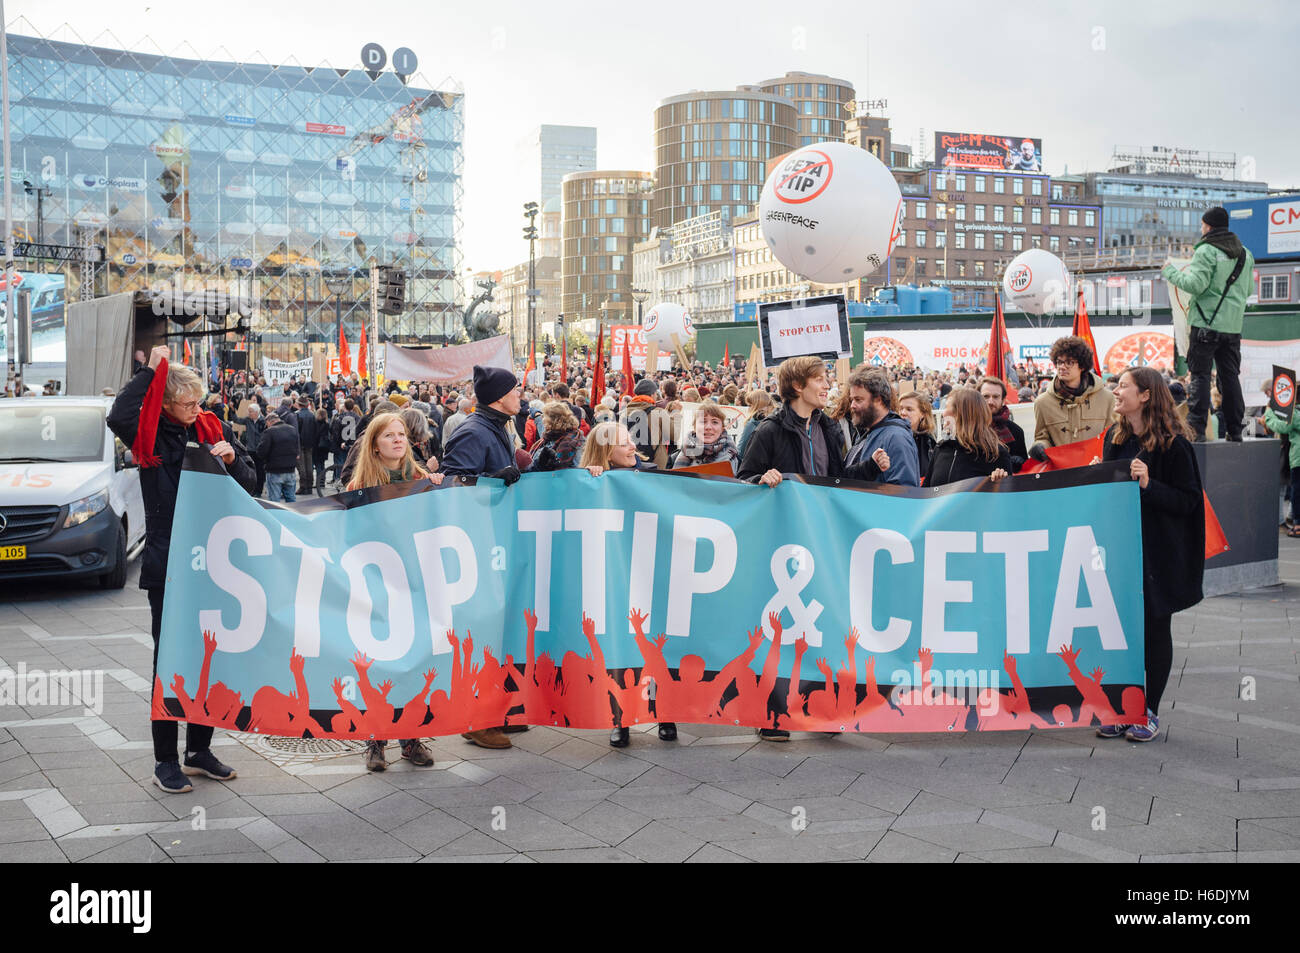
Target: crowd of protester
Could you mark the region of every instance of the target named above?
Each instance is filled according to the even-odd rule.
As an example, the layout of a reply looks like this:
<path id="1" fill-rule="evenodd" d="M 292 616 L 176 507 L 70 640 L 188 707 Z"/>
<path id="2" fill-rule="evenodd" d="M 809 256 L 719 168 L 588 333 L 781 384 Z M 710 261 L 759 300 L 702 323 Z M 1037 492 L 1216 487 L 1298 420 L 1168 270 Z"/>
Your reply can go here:
<path id="1" fill-rule="evenodd" d="M 1107 376 L 1093 366 L 1093 352 L 1083 339 L 1066 335 L 1052 345 L 1049 365 L 1019 362 L 1003 380 L 964 366 L 942 371 L 861 365 L 839 379 L 833 366 L 816 357 L 791 358 L 775 368 L 747 368 L 742 359 L 718 367 L 702 361 L 625 379 L 611 370 L 600 393 L 588 361 L 545 362 L 522 383 L 518 371 L 476 366 L 473 378 L 452 385 L 388 381 L 376 388 L 354 376 L 276 381 L 243 372 L 206 385 L 194 370 L 174 365 L 158 380 L 167 349 L 157 348 L 118 397 L 108 423 L 124 442 L 137 444 L 146 418 L 153 420 L 143 452 L 160 458 L 142 477 L 150 527 L 141 587 L 149 589 L 156 641 L 161 623 L 163 569 L 185 440 L 205 442 L 249 493 L 277 502 L 395 482 L 460 475 L 495 477 L 513 485 L 523 474 L 584 467 L 596 477 L 608 470 L 678 469 L 701 466 L 772 488 L 791 476 L 844 478 L 930 488 L 973 478 L 1006 479 L 1051 448 L 1105 435 L 1103 460 L 1128 460 L 1142 491 L 1144 554 L 1176 551 L 1181 557 L 1147 562 L 1146 587 L 1149 725 L 1109 727 L 1103 737 L 1155 738 L 1161 690 L 1169 671 L 1171 615 L 1200 599 L 1200 476 L 1189 450 L 1194 436 L 1186 422 L 1186 382 L 1145 367 Z M 156 783 L 166 791 L 188 790 L 187 772 L 223 779 L 235 776 L 207 750 L 212 731 L 190 726 L 184 769 L 177 764 L 175 722 L 154 721 Z M 1300 472 L 1300 414 L 1287 423 L 1259 407 L 1256 430 L 1289 437 L 1292 473 Z M 511 747 L 507 734 L 524 726 L 500 726 L 465 733 L 466 740 L 490 749 Z M 400 742 L 402 757 L 417 765 L 433 763 L 429 750 L 418 738 Z M 1012 417 L 1012 402 L 1033 405 L 1032 435 Z M 364 755 L 368 769 L 384 769 L 384 743 L 372 742 Z M 614 747 L 628 744 L 628 729 L 620 725 L 609 737 Z M 786 740 L 788 731 L 764 727 L 764 740 Z M 659 738 L 675 739 L 676 726 L 662 723 Z"/>

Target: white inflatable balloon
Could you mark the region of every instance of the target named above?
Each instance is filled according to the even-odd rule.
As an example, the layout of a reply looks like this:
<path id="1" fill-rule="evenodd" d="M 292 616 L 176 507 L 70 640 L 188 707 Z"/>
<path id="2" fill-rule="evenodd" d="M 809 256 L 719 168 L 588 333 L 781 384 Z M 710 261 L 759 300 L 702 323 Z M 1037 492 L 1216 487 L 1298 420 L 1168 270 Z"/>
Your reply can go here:
<path id="1" fill-rule="evenodd" d="M 798 275 L 821 284 L 837 284 L 872 273 L 888 259 L 900 230 L 902 204 L 900 188 L 886 166 L 867 151 L 845 143 L 825 142 L 797 149 L 780 162 L 767 179 L 760 198 L 759 213 L 764 237 L 778 261 Z"/>
<path id="2" fill-rule="evenodd" d="M 1072 308 L 1070 296 L 1070 277 L 1064 263 L 1055 255 L 1045 250 L 1031 248 L 1017 255 L 1008 265 L 1003 275 L 1003 290 L 1012 307 L 1036 315 L 1061 313 Z"/>
<path id="3" fill-rule="evenodd" d="M 657 339 L 668 342 L 675 333 L 681 341 L 695 335 L 693 321 L 685 307 L 679 304 L 668 302 L 661 302 L 653 307 L 644 317 L 644 328 L 647 339 Z"/>

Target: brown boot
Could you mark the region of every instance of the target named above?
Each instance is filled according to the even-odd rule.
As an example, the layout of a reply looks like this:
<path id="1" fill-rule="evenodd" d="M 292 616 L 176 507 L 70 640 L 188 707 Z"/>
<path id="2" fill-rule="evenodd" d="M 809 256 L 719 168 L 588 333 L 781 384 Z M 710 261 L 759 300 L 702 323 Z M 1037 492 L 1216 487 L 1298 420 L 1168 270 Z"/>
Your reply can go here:
<path id="1" fill-rule="evenodd" d="M 513 747 L 511 741 L 500 728 L 488 728 L 461 734 L 463 738 L 478 746 L 490 749 L 501 749 Z"/>
<path id="2" fill-rule="evenodd" d="M 385 742 L 376 740 L 368 741 L 364 759 L 366 768 L 370 771 L 383 771 L 388 766 L 384 754 Z"/>

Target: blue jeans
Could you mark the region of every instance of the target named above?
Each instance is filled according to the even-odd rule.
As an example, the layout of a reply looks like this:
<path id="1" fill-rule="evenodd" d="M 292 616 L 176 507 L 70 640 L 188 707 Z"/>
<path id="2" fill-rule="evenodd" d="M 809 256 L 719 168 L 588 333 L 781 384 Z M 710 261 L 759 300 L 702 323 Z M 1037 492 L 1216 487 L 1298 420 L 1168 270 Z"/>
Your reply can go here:
<path id="1" fill-rule="evenodd" d="M 272 501 L 296 502 L 295 489 L 298 476 L 296 470 L 285 473 L 266 473 L 266 484 L 267 500 Z"/>

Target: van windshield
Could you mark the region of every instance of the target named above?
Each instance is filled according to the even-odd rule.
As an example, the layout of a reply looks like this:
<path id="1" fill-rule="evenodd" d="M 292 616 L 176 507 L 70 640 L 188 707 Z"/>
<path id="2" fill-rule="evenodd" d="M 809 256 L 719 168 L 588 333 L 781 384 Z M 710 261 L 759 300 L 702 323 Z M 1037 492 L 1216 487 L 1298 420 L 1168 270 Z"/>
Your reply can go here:
<path id="1" fill-rule="evenodd" d="M 36 403 L 16 405 L 0 400 L 0 463 L 29 460 L 67 462 L 100 461 L 102 457 L 105 434 L 105 409 L 96 406 L 42 405 Z"/>

